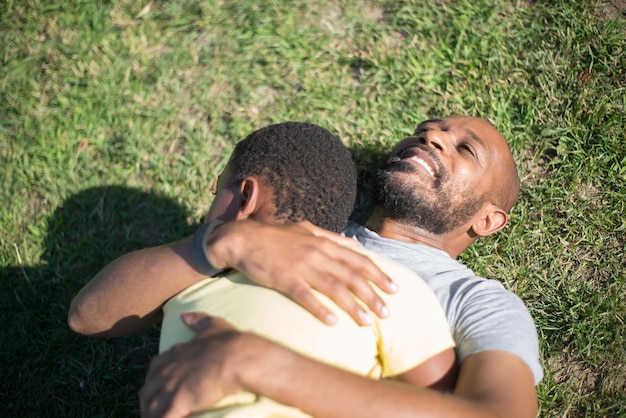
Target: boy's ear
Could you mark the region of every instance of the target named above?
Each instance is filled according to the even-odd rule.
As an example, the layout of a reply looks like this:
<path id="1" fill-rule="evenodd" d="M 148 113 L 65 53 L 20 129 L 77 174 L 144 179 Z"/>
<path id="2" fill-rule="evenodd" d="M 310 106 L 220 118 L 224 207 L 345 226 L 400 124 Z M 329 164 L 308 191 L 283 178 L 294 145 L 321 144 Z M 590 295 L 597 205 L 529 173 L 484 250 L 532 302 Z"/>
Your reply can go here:
<path id="1" fill-rule="evenodd" d="M 238 209 L 236 217 L 236 220 L 248 219 L 257 209 L 260 202 L 260 183 L 255 177 L 247 177 L 239 184 L 239 200 Z"/>
<path id="2" fill-rule="evenodd" d="M 475 234 L 479 236 L 487 236 L 498 232 L 506 226 L 508 219 L 508 213 L 492 203 L 487 203 L 481 211 L 482 215 L 476 219 L 472 225 L 472 229 Z"/>

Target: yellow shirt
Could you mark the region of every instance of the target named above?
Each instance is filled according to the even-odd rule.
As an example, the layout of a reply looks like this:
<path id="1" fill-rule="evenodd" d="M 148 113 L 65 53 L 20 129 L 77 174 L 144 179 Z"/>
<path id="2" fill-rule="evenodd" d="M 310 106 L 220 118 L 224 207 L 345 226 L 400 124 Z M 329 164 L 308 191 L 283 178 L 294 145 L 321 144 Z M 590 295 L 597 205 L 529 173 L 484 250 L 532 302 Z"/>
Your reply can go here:
<path id="1" fill-rule="evenodd" d="M 221 277 L 205 279 L 181 292 L 163 305 L 164 317 L 161 331 L 160 352 L 166 351 L 175 344 L 188 341 L 194 337 L 194 333 L 182 323 L 179 315 L 183 312 L 199 311 L 222 317 L 239 329 L 256 333 L 309 357 L 358 374 L 376 379 L 400 374 L 417 366 L 429 358 L 454 345 L 442 307 L 433 292 L 418 275 L 406 267 L 364 250 L 358 249 L 370 257 L 399 287 L 399 291 L 392 295 L 380 293 L 392 313 L 387 319 L 381 320 L 372 315 L 374 322 L 371 326 L 359 326 L 329 299 L 318 293 L 317 297 L 338 316 L 338 324 L 328 327 L 287 296 L 275 291 L 257 285 L 238 272 Z M 308 416 L 297 410 L 247 392 L 222 399 L 205 417 L 240 417 L 279 418 Z"/>

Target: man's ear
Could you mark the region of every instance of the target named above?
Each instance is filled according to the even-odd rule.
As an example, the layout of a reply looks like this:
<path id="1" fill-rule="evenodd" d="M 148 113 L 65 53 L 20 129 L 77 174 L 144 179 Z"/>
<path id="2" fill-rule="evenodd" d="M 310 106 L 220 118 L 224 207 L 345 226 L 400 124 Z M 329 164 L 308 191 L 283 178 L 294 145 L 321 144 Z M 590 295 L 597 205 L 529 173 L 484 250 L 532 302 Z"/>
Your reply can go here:
<path id="1" fill-rule="evenodd" d="M 481 216 L 476 219 L 472 226 L 472 231 L 479 236 L 487 236 L 498 232 L 506 226 L 508 219 L 508 214 L 502 209 L 491 203 L 486 203 L 481 210 Z"/>
<path id="2" fill-rule="evenodd" d="M 236 220 L 248 219 L 257 209 L 260 202 L 260 185 L 258 180 L 253 177 L 247 177 L 239 184 L 239 198 L 238 209 L 236 217 Z"/>

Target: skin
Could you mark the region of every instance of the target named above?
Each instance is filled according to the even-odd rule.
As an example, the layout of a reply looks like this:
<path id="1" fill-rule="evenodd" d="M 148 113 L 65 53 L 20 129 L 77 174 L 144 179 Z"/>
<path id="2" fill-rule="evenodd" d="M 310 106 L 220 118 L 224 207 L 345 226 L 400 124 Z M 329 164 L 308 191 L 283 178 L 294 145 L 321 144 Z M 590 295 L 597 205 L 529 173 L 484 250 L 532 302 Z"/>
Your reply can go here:
<path id="1" fill-rule="evenodd" d="M 412 416 L 433 417 L 535 417 L 537 412 L 537 400 L 531 370 L 519 358 L 507 352 L 485 351 L 468 356 L 460 365 L 458 378 L 453 394 L 448 394 L 395 382 L 370 380 L 314 362 L 252 334 L 238 332 L 213 319 L 191 317 L 187 322 L 199 332 L 197 339 L 155 358 L 140 397 L 143 416 L 184 416 L 191 412 L 204 409 L 223 396 L 239 390 L 251 391 L 288 405 L 293 405 L 314 416 L 325 417 Z M 326 294 L 356 319 L 362 318 L 362 311 L 355 297 L 383 316 L 385 311 L 366 279 L 388 291 L 393 291 L 393 285 L 363 257 L 341 246 L 348 242 L 306 224 L 275 227 L 244 220 L 217 228 L 209 241 L 208 248 L 211 259 L 217 267 L 233 267 L 267 286 L 279 289 L 291 295 L 319 318 L 328 323 L 333 323 L 332 313 L 315 299 L 310 290 L 314 288 Z M 488 196 L 498 185 L 498 179 L 506 164 L 512 164 L 512 158 L 503 137 L 486 120 L 464 117 L 452 117 L 428 123 L 425 130 L 409 141 L 422 143 L 436 156 L 434 168 L 445 171 L 448 190 L 463 190 L 459 195 Z M 435 247 L 457 258 L 476 238 L 497 232 L 507 224 L 507 212 L 487 198 L 472 216 L 446 233 L 436 233 L 403 219 L 395 219 L 392 213 L 379 208 L 367 225 L 383 237 Z M 145 253 L 127 259 L 113 267 L 119 274 L 108 274 L 99 278 L 109 284 L 117 281 L 124 282 L 136 266 L 148 267 L 149 260 L 153 260 L 167 277 L 186 277 L 180 282 L 193 281 L 186 243 L 176 243 L 153 252 L 164 257 L 158 260 Z M 420 163 L 411 174 L 400 178 L 428 198 L 436 200 L 438 191 L 431 172 Z M 108 319 L 95 327 L 87 319 L 89 304 L 78 301 L 75 317 L 70 314 L 70 324 L 89 333 L 108 333 L 115 315 L 101 311 Z M 264 245 L 258 246 L 249 236 L 259 237 Z M 467 146 L 473 147 L 474 156 L 467 155 Z M 154 302 L 145 302 L 147 312 Z M 271 283 L 262 280 L 272 276 Z M 397 150 L 407 145 L 400 143 Z"/>
<path id="2" fill-rule="evenodd" d="M 273 199 L 273 189 L 265 184 L 261 179 L 254 177 L 246 178 L 240 186 L 230 181 L 230 173 L 228 167 L 218 180 L 216 196 L 207 216 L 207 222 L 218 219 L 227 221 L 234 220 L 252 219 L 267 224 L 277 224 L 273 214 L 274 210 Z M 450 348 L 419 365 L 395 377 L 397 380 L 423 387 L 431 387 L 443 390 L 452 389 L 456 380 L 456 361 L 454 349 Z M 361 319 L 366 322 L 373 321 L 369 318 Z"/>
<path id="3" fill-rule="evenodd" d="M 216 196 L 207 216 L 207 221 L 218 219 L 226 221 L 236 220 L 217 229 L 210 239 L 209 247 L 221 253 L 210 255 L 216 267 L 238 269 L 260 284 L 288 294 L 324 322 L 333 325 L 337 318 L 313 296 L 311 289 L 315 289 L 328 296 L 362 325 L 370 324 L 371 318 L 364 308 L 354 300 L 354 296 L 363 301 L 368 308 L 382 318 L 389 314 L 382 300 L 370 286 L 371 282 L 384 291 L 393 292 L 395 287 L 370 259 L 349 249 L 358 245 L 355 241 L 316 227 L 307 221 L 286 225 L 275 225 L 268 203 L 272 193 L 258 179 L 249 178 L 237 185 L 228 184 L 228 166 L 218 181 Z M 162 320 L 162 307 L 167 300 L 196 282 L 204 279 L 205 275 L 194 269 L 191 253 L 191 236 L 169 244 L 129 253 L 108 264 L 80 290 L 71 303 L 68 318 L 69 327 L 76 332 L 87 336 L 101 338 L 122 337 L 143 329 Z M 300 261 L 300 272 L 296 275 L 284 270 L 282 265 L 267 262 L 268 254 L 287 254 Z M 256 251 L 254 245 L 261 241 L 249 240 L 249 236 L 264 237 L 262 251 Z M 210 244 L 217 240 L 219 245 Z M 288 249 L 284 243 L 291 243 Z"/>
<path id="4" fill-rule="evenodd" d="M 518 357 L 502 352 L 484 352 L 470 356 L 464 361 L 453 395 L 393 381 L 367 379 L 311 360 L 255 335 L 236 331 L 222 320 L 198 314 L 188 314 L 182 319 L 200 334 L 191 342 L 177 347 L 155 358 L 152 363 L 145 384 L 140 393 L 142 415 L 146 417 L 182 417 L 204 409 L 222 397 L 243 390 L 251 390 L 284 404 L 294 406 L 315 417 L 460 417 L 535 417 L 537 408 L 531 373 Z"/>
<path id="5" fill-rule="evenodd" d="M 504 171 L 504 165 L 514 163 L 505 140 L 498 131 L 482 119 L 456 116 L 443 119 L 424 122 L 416 129 L 417 135 L 402 140 L 392 151 L 391 156 L 401 155 L 409 148 L 420 146 L 432 153 L 430 164 L 435 173 L 435 177 L 421 164 L 408 159 L 403 160 L 416 167 L 414 172 L 397 174 L 401 181 L 407 184 L 417 194 L 431 200 L 437 199 L 438 191 L 435 186 L 437 174 L 445 173 L 445 179 L 441 187 L 446 188 L 451 196 L 450 205 L 455 209 L 462 207 L 467 195 L 480 196 L 487 196 L 496 188 L 499 174 Z M 456 258 L 479 237 L 492 234 L 502 229 L 506 225 L 508 214 L 490 200 L 484 200 L 476 213 L 457 227 L 445 233 L 438 234 L 400 219 L 396 219 L 393 214 L 379 208 L 374 216 L 368 222 L 367 226 L 383 237 L 406 242 L 423 244 L 446 251 L 451 257 Z"/>

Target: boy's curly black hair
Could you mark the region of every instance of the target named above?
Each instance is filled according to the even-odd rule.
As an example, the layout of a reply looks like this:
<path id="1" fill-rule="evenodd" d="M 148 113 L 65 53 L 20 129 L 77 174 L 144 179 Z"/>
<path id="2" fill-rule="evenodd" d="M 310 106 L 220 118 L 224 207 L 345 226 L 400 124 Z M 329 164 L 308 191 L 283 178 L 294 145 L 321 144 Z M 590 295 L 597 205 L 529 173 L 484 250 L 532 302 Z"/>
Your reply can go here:
<path id="1" fill-rule="evenodd" d="M 237 144 L 228 164 L 232 181 L 239 182 L 248 176 L 257 176 L 262 178 L 273 188 L 275 196 L 275 215 L 278 221 L 293 222 L 307 220 L 320 227 L 337 232 L 344 228 L 355 204 L 357 181 L 356 169 L 350 153 L 338 138 L 325 129 L 313 124 L 297 122 L 286 122 L 268 126 L 255 131 Z"/>

